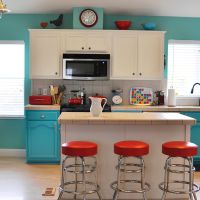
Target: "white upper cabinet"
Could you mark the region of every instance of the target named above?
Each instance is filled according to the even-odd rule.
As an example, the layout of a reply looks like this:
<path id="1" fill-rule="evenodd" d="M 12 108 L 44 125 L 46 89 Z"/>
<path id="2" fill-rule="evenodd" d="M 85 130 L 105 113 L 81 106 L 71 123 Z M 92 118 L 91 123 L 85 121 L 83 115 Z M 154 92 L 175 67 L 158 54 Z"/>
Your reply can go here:
<path id="1" fill-rule="evenodd" d="M 164 34 L 159 32 L 150 32 L 146 31 L 148 32 L 141 32 L 138 36 L 138 70 L 139 74 L 142 78 L 143 79 L 150 79 L 154 80 L 163 78 L 164 64 Z"/>
<path id="2" fill-rule="evenodd" d="M 135 77 L 137 74 L 137 35 L 135 34 L 131 34 L 125 33 L 120 34 L 116 33 L 113 37 L 112 51 L 111 74 L 112 78 L 117 78 L 121 79 L 122 78 L 127 79 Z"/>
<path id="3" fill-rule="evenodd" d="M 72 30 L 38 29 L 30 30 L 30 78 L 35 79 L 62 79 L 62 55 L 67 52 L 88 53 L 109 53 L 111 56 L 111 79 L 138 80 L 159 80 L 163 78 L 164 58 L 164 32 L 159 31 L 155 31 L 109 30 Z"/>
<path id="4" fill-rule="evenodd" d="M 66 52 L 70 51 L 89 52 L 109 52 L 110 47 L 109 46 L 109 42 L 110 40 L 109 35 L 107 31 L 78 31 L 74 30 L 76 31 L 70 31 L 66 33 L 64 33 L 64 49 Z"/>
<path id="5" fill-rule="evenodd" d="M 61 40 L 60 33 L 57 31 L 38 31 L 30 30 L 30 78 L 33 79 L 57 79 L 61 78 L 61 67 L 62 63 L 61 48 Z"/>
<path id="6" fill-rule="evenodd" d="M 112 56 L 111 79 L 138 80 L 160 80 L 163 78 L 164 66 L 164 32 L 154 31 L 118 31 L 113 33 L 112 46 Z"/>

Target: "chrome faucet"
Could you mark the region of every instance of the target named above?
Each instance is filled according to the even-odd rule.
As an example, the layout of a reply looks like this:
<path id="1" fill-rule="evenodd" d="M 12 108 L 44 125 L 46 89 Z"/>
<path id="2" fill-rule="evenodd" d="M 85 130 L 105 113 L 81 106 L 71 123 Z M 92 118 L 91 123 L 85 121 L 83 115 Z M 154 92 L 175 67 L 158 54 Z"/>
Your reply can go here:
<path id="1" fill-rule="evenodd" d="M 200 83 L 196 83 L 192 86 L 191 93 L 192 95 L 194 91 L 194 88 L 196 85 L 200 85 Z"/>

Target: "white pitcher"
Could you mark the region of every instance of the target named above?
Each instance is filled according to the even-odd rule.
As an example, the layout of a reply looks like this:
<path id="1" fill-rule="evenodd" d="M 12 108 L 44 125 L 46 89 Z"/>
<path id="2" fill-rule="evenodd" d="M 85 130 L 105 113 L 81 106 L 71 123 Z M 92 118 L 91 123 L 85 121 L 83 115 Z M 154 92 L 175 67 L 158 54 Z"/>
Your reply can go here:
<path id="1" fill-rule="evenodd" d="M 90 113 L 91 113 L 93 117 L 97 117 L 100 116 L 103 110 L 105 105 L 106 105 L 107 101 L 107 100 L 106 98 L 96 97 L 89 97 L 89 98 L 91 101 Z M 105 101 L 102 107 L 102 104 L 101 106 L 102 101 L 103 100 Z"/>

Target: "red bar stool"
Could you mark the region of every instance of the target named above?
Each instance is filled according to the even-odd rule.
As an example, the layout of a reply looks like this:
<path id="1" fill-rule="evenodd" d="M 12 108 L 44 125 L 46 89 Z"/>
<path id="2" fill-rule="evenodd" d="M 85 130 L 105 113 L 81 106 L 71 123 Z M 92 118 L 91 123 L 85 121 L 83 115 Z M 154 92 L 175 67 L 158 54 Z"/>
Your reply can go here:
<path id="1" fill-rule="evenodd" d="M 79 195 L 83 195 L 83 199 L 86 200 L 86 195 L 88 194 L 97 193 L 99 199 L 102 200 L 102 198 L 100 192 L 100 188 L 98 184 L 97 183 L 97 161 L 95 156 L 97 153 L 97 144 L 92 142 L 84 141 L 72 141 L 70 142 L 64 143 L 62 146 L 62 154 L 66 156 L 63 160 L 62 163 L 62 173 L 60 189 L 60 193 L 58 199 L 59 200 L 61 199 L 64 192 L 74 195 L 74 199 L 76 199 L 78 194 Z M 67 173 L 71 173 L 75 174 L 75 180 L 66 180 L 66 177 Z M 91 173 L 95 173 L 94 175 L 95 181 L 91 181 L 87 180 L 86 175 Z M 71 190 L 73 185 L 75 189 Z M 71 161 L 68 164 L 67 161 Z M 72 161 L 71 159 L 73 159 L 73 163 Z"/>
<path id="2" fill-rule="evenodd" d="M 171 141 L 163 144 L 162 145 L 162 153 L 168 156 L 168 157 L 165 163 L 165 168 L 164 166 L 165 171 L 164 182 L 163 182 L 159 184 L 159 188 L 163 191 L 162 200 L 164 200 L 166 197 L 167 192 L 177 194 L 188 194 L 190 200 L 194 200 L 193 199 L 197 200 L 196 194 L 200 189 L 194 182 L 193 174 L 195 170 L 193 166 L 193 156 L 197 155 L 198 153 L 198 147 L 196 144 L 188 142 L 182 141 Z M 184 180 L 170 180 L 170 175 L 175 173 L 182 174 L 185 176 Z M 178 163 L 177 159 L 175 158 L 180 157 L 182 158 L 184 162 L 182 163 Z M 176 184 L 176 186 L 180 185 L 179 189 L 174 189 Z M 185 175 L 188 174 L 188 177 Z M 173 161 L 175 160 L 176 162 Z"/>
<path id="3" fill-rule="evenodd" d="M 125 193 L 139 193 L 143 194 L 143 200 L 147 200 L 146 195 L 146 191 L 150 190 L 150 185 L 144 181 L 144 167 L 145 169 L 144 161 L 142 156 L 147 155 L 149 152 L 149 146 L 148 144 L 141 141 L 135 141 L 129 140 L 131 141 L 121 141 L 114 144 L 114 153 L 120 156 L 118 158 L 118 163 L 116 167 L 117 171 L 117 181 L 115 181 L 111 184 L 111 188 L 115 191 L 113 196 L 113 200 L 117 200 L 118 196 L 120 192 Z M 126 179 L 126 173 L 140 173 L 140 178 L 139 180 L 133 179 Z M 139 184 L 139 189 L 127 189 L 126 184 Z M 128 161 L 126 161 L 131 159 L 133 159 L 139 161 L 139 162 Z M 124 179 L 121 179 L 121 175 L 123 175 Z"/>

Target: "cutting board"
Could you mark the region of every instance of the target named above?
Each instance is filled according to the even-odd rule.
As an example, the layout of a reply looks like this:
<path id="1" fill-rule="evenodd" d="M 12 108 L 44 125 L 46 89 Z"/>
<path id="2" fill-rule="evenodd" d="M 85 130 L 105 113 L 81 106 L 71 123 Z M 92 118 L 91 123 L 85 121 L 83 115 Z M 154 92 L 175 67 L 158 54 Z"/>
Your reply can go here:
<path id="1" fill-rule="evenodd" d="M 131 87 L 130 94 L 130 104 L 137 105 L 150 105 L 153 101 L 153 93 L 152 88 L 138 87 L 133 87 L 132 89 Z"/>

